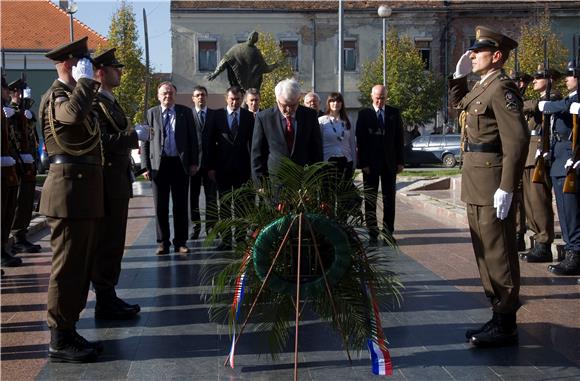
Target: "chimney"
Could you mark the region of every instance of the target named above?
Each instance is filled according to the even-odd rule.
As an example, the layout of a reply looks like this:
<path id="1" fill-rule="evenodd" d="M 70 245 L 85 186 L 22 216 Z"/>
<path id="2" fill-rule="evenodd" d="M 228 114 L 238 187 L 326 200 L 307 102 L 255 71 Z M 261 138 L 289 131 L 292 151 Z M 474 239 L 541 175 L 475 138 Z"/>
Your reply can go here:
<path id="1" fill-rule="evenodd" d="M 68 0 L 59 0 L 59 8 L 66 12 L 68 7 Z"/>

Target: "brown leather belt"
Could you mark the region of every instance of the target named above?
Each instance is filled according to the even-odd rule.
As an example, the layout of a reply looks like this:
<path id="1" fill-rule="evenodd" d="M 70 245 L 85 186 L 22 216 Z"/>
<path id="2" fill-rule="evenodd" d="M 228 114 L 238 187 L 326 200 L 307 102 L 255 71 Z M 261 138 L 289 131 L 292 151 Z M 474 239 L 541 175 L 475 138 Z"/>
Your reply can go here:
<path id="1" fill-rule="evenodd" d="M 49 162 L 52 164 L 70 164 L 91 165 L 95 165 L 99 166 L 102 165 L 101 158 L 97 156 L 89 156 L 85 155 L 83 156 L 61 155 L 54 155 L 49 157 Z"/>

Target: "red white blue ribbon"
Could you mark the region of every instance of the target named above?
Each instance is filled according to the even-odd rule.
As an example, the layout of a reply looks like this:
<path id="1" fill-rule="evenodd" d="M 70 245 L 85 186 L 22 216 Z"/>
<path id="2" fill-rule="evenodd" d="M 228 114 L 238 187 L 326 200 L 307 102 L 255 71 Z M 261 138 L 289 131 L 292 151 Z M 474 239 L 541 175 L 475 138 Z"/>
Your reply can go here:
<path id="1" fill-rule="evenodd" d="M 385 341 L 380 318 L 380 312 L 373 287 L 369 284 L 367 288 L 363 283 L 363 288 L 367 295 L 372 309 L 370 316 L 371 331 L 373 334 L 374 338 L 369 338 L 367 343 L 371 358 L 373 375 L 392 375 L 393 370 L 391 358 L 388 350 L 386 346 L 386 339 Z"/>
<path id="2" fill-rule="evenodd" d="M 241 311 L 245 290 L 247 275 L 245 270 L 250 256 L 250 251 L 248 251 L 245 256 L 242 262 L 240 269 L 239 274 L 236 280 L 234 291 L 234 298 L 232 303 L 231 312 L 234 318 L 233 327 L 233 331 L 232 342 L 229 357 L 229 363 L 231 368 L 234 368 L 235 347 L 236 341 L 236 327 Z"/>

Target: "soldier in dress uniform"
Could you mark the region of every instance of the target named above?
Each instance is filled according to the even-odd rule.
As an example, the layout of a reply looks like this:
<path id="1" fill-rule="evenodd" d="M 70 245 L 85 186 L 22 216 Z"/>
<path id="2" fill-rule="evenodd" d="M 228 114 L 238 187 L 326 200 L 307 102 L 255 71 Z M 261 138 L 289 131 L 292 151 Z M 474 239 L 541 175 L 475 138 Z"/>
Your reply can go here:
<path id="1" fill-rule="evenodd" d="M 580 163 L 578 159 L 577 147 L 572 147 L 572 115 L 579 112 L 577 108 L 572 107 L 573 103 L 578 102 L 578 68 L 573 60 L 569 64 L 566 72 L 565 85 L 570 92 L 564 99 L 557 101 L 541 101 L 538 105 L 539 110 L 548 115 L 553 115 L 551 155 L 551 164 L 550 174 L 552 181 L 563 239 L 565 243 L 565 257 L 563 261 L 557 264 L 548 266 L 548 270 L 557 275 L 580 275 L 580 186 L 576 185 L 575 193 L 567 193 L 563 191 L 565 181 L 568 170 L 572 166 L 576 172 L 576 179 L 580 178 Z"/>
<path id="2" fill-rule="evenodd" d="M 13 119 L 15 115 L 15 110 L 9 104 L 9 91 L 8 84 L 2 74 L 2 105 L 3 109 L 0 114 L 1 118 L 1 135 L 0 139 L 1 147 L 1 172 L 1 191 L 0 195 L 1 201 L 1 251 L 2 249 L 1 264 L 2 267 L 14 267 L 22 264 L 22 260 L 8 252 L 6 247 L 9 236 L 11 224 L 16 209 L 18 188 L 20 183 L 17 167 L 20 163 L 15 160 L 17 153 L 13 128 Z"/>
<path id="3" fill-rule="evenodd" d="M 76 332 L 76 324 L 80 313 L 85 307 L 89 289 L 93 258 L 96 250 L 99 219 L 104 216 L 102 153 L 100 131 L 92 106 L 100 84 L 93 79 L 93 66 L 88 55 L 87 36 L 46 53 L 46 57 L 54 61 L 59 76 L 43 96 L 40 104 L 39 115 L 50 163 L 50 168 L 41 194 L 40 212 L 46 216 L 51 230 L 52 266 L 48 289 L 48 323 L 51 334 L 49 357 L 52 361 L 71 362 L 88 362 L 94 360 L 102 349 L 102 343 L 89 342 Z"/>
<path id="4" fill-rule="evenodd" d="M 14 133 L 16 137 L 22 168 L 21 180 L 18 191 L 17 202 L 17 206 L 14 219 L 12 223 L 12 234 L 15 240 L 14 244 L 12 248 L 13 253 L 19 253 L 23 252 L 34 253 L 40 252 L 41 246 L 28 241 L 27 237 L 28 229 L 31 220 L 34 207 L 34 202 L 36 183 L 36 161 L 38 158 L 38 139 L 36 131 L 36 116 L 28 109 L 32 106 L 31 89 L 26 86 L 21 79 L 19 79 L 8 85 L 12 93 L 12 101 L 11 105 L 16 111 L 15 116 L 16 120 Z"/>
<path id="5" fill-rule="evenodd" d="M 116 295 L 115 287 L 118 283 L 125 244 L 129 200 L 132 196 L 132 183 L 134 178 L 131 168 L 130 150 L 138 147 L 138 140 L 146 141 L 149 136 L 148 126 L 136 125 L 134 129 L 129 125 L 126 115 L 113 94 L 113 89 L 120 85 L 123 65 L 115 57 L 114 47 L 94 57 L 95 78 L 101 85 L 93 106 L 98 116 L 104 155 L 103 179 L 104 183 L 105 217 L 101 219 L 98 244 L 91 278 L 96 295 L 95 317 L 101 319 L 129 319 L 137 315 L 140 310 L 139 304 L 128 304 Z"/>
<path id="6" fill-rule="evenodd" d="M 490 300 L 493 312 L 493 318 L 480 328 L 466 331 L 466 338 L 476 347 L 510 345 L 516 344 L 518 340 L 516 320 L 516 312 L 521 305 L 519 298 L 520 276 L 515 237 L 515 213 L 512 203 L 513 193 L 521 177 L 529 143 L 529 135 L 522 110 L 523 102 L 517 86 L 502 70 L 511 50 L 517 47 L 517 43 L 509 37 L 479 25 L 476 29 L 476 41 L 460 59 L 449 85 L 452 104 L 462 111 L 463 148 L 462 199 L 467 205 L 467 212 L 474 251 L 485 293 Z M 471 71 L 482 77 L 469 92 L 467 84 L 467 76 Z"/>
<path id="7" fill-rule="evenodd" d="M 554 239 L 554 217 L 552 205 L 552 185 L 547 166 L 541 183 L 536 183 L 532 181 L 538 157 L 543 154 L 542 149 L 542 116 L 537 106 L 539 100 L 525 100 L 523 109 L 531 136 L 528 153 L 522 178 L 524 206 L 526 219 L 529 226 L 534 233 L 534 248 L 520 255 L 521 259 L 528 262 L 552 262 L 551 245 Z M 533 89 L 540 93 L 540 100 L 547 100 L 546 93 L 549 81 L 554 82 L 560 77 L 560 73 L 554 70 L 546 71 L 540 68 L 533 76 Z M 561 95 L 552 89 L 550 99 L 554 100 L 561 99 Z M 547 159 L 545 164 L 549 164 Z"/>

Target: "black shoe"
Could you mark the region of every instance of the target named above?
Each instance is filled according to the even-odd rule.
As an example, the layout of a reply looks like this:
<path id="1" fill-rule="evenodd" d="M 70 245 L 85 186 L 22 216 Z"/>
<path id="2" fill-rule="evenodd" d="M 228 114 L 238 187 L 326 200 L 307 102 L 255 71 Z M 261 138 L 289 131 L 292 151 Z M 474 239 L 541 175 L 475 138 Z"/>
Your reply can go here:
<path id="1" fill-rule="evenodd" d="M 157 249 L 155 253 L 157 255 L 165 255 L 169 254 L 169 246 L 162 244 L 160 244 Z"/>
<path id="2" fill-rule="evenodd" d="M 63 330 L 51 329 L 51 339 L 49 347 L 48 356 L 51 362 L 80 363 L 94 362 L 98 356 L 97 350 L 93 347 L 87 345 L 88 341 L 83 338 L 79 339 L 80 336 L 73 330 Z"/>
<path id="3" fill-rule="evenodd" d="M 516 233 L 516 240 L 517 250 L 518 252 L 527 250 L 526 249 L 525 241 L 524 239 L 524 235 L 519 233 Z"/>
<path id="4" fill-rule="evenodd" d="M 496 319 L 488 328 L 488 329 L 480 333 L 472 335 L 469 341 L 473 345 L 477 347 L 493 347 L 512 346 L 518 344 L 518 336 L 516 320 L 516 314 L 499 314 L 495 314 Z"/>
<path id="5" fill-rule="evenodd" d="M 116 299 L 110 299 L 105 302 L 97 301 L 95 308 L 95 318 L 105 320 L 129 320 L 135 318 L 139 311 L 133 308 L 126 307 L 116 301 Z"/>
<path id="6" fill-rule="evenodd" d="M 139 313 L 141 309 L 139 304 L 130 304 L 119 298 L 115 296 L 115 302 L 125 308 L 130 309 L 135 311 L 135 313 Z"/>
<path id="7" fill-rule="evenodd" d="M 555 265 L 549 265 L 548 268 L 549 271 L 557 275 L 580 275 L 580 252 L 571 250 L 567 250 L 563 261 Z"/>
<path id="8" fill-rule="evenodd" d="M 99 341 L 97 341 L 91 342 L 87 340 L 75 331 L 73 333 L 73 339 L 78 345 L 86 348 L 93 349 L 99 354 L 103 352 L 104 348 L 103 344 Z"/>
<path id="9" fill-rule="evenodd" d="M 23 261 L 19 258 L 14 256 L 6 251 L 2 247 L 1 260 L 1 266 L 4 267 L 17 267 L 21 265 Z"/>
<path id="10" fill-rule="evenodd" d="M 13 244 L 12 248 L 12 252 L 16 254 L 19 253 L 39 253 L 41 250 L 41 246 L 37 244 L 34 244 L 25 239 L 17 241 Z"/>
<path id="11" fill-rule="evenodd" d="M 551 250 L 549 245 L 545 243 L 536 243 L 536 245 L 529 251 L 525 253 L 521 258 L 529 263 L 544 263 L 553 261 Z"/>
<path id="12" fill-rule="evenodd" d="M 494 324 L 497 318 L 497 314 L 494 312 L 492 317 L 490 320 L 480 327 L 476 329 L 470 329 L 465 332 L 466 341 L 469 342 L 472 336 L 483 332 L 488 330 L 491 326 L 493 324 Z"/>
<path id="13" fill-rule="evenodd" d="M 217 251 L 232 251 L 233 249 L 231 245 L 226 243 L 222 241 L 215 249 Z"/>

